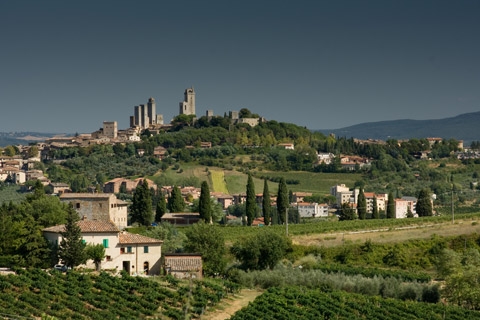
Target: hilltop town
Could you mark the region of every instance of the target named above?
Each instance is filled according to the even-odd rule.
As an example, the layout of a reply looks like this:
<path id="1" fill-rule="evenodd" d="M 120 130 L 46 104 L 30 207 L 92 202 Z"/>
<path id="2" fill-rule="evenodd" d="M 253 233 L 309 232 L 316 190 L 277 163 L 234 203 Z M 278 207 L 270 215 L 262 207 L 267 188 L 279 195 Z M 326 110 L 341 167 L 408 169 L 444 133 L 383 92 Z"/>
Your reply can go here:
<path id="1" fill-rule="evenodd" d="M 38 277 L 34 271 L 22 271 L 21 267 L 51 269 L 57 284 L 78 271 L 81 278 L 91 273 L 96 285 L 105 288 L 93 298 L 87 290 L 65 307 L 33 299 L 13 282 L 0 280 L 1 288 L 10 288 L 0 301 L 29 301 L 24 312 L 16 303 L 0 305 L 11 314 L 22 312 L 27 315 L 43 312 L 65 319 L 82 312 L 84 304 L 91 305 L 94 314 L 110 308 L 105 287 L 115 286 L 115 295 L 122 296 L 123 282 L 135 277 L 160 276 L 183 302 L 192 299 L 202 310 L 219 298 L 201 299 L 211 288 L 210 281 L 220 281 L 215 290 L 220 297 L 246 286 L 281 286 L 280 281 L 297 286 L 308 271 L 315 280 L 312 284 L 317 287 L 328 286 L 326 281 L 336 281 L 339 289 L 348 291 L 353 277 L 366 277 L 354 292 L 364 293 L 371 274 L 381 283 L 377 289 L 368 289 L 371 295 L 436 303 L 440 300 L 440 288 L 431 282 L 432 275 L 440 275 L 451 292 L 441 293 L 451 303 L 470 308 L 472 302 L 457 301 L 454 297 L 469 292 L 455 286 L 452 270 L 470 270 L 460 262 L 478 254 L 478 239 L 469 233 L 478 231 L 476 220 L 479 210 L 480 142 L 473 142 L 467 147 L 462 140 L 434 138 L 399 140 L 367 140 L 326 135 L 293 124 L 267 120 L 245 108 L 215 116 L 212 110 L 197 118 L 194 88 L 187 88 L 178 108 L 179 114 L 168 124 L 156 110 L 155 99 L 149 98 L 147 103 L 134 106 L 129 128 L 119 129 L 116 121 L 105 121 L 100 129 L 89 134 L 55 137 L 27 145 L 10 145 L 0 150 L 0 263 L 0 273 L 21 274 L 26 279 Z M 137 302 L 147 306 L 140 313 L 134 305 L 120 312 L 127 317 L 157 314 L 160 301 L 164 312 L 178 319 L 179 305 L 160 293 L 156 299 L 149 290 Z M 409 242 L 400 242 L 386 232 L 390 230 L 413 230 L 425 228 L 421 235 L 412 236 Z M 346 242 L 347 232 L 376 236 L 378 243 L 364 237 L 362 243 Z M 451 252 L 440 249 L 460 242 L 474 251 Z M 184 296 L 190 278 L 198 281 L 195 298 Z M 323 272 L 349 273 L 346 280 L 327 280 Z M 387 291 L 388 277 L 401 277 L 400 289 Z M 445 226 L 454 238 L 427 236 Z M 454 254 L 458 263 L 438 271 L 433 265 L 445 263 Z M 155 292 L 163 292 L 164 286 L 155 284 Z M 190 314 L 204 314 L 195 308 Z M 459 220 L 463 228 L 454 228 Z M 150 288 L 149 279 L 142 287 Z"/>

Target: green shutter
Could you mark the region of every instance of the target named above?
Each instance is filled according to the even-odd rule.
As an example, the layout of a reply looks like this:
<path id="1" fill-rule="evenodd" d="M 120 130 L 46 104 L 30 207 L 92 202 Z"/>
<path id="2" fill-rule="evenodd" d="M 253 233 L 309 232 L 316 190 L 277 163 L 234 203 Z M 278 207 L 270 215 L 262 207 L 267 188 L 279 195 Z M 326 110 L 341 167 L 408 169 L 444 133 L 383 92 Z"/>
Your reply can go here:
<path id="1" fill-rule="evenodd" d="M 148 253 L 149 251 L 149 250 L 148 246 L 144 246 L 144 253 Z"/>
<path id="2" fill-rule="evenodd" d="M 127 253 L 132 253 L 132 248 L 133 247 L 129 246 L 127 248 Z"/>
<path id="3" fill-rule="evenodd" d="M 108 244 L 108 239 L 103 239 L 103 244 L 104 248 L 108 248 L 109 242 Z"/>
<path id="4" fill-rule="evenodd" d="M 82 244 L 86 244 L 86 240 L 82 239 Z"/>

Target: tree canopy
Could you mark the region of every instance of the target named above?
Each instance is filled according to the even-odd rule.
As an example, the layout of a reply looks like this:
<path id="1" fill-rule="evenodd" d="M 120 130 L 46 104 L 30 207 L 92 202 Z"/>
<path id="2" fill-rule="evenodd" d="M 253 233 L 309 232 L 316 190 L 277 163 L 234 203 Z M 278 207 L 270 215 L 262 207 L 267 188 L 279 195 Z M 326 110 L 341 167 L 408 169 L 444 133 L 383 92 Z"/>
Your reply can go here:
<path id="1" fill-rule="evenodd" d="M 215 226 L 201 222 L 200 222 L 193 225 L 186 230 L 186 236 L 187 238 L 185 242 L 184 248 L 186 252 L 199 253 L 202 255 L 204 273 L 207 275 L 211 275 L 222 274 L 226 265 L 226 261 L 224 256 L 226 252 L 225 241 L 222 233 Z"/>
<path id="2" fill-rule="evenodd" d="M 261 231 L 250 237 L 239 240 L 235 242 L 231 249 L 231 253 L 241 262 L 242 266 L 245 270 L 252 270 L 273 269 L 276 265 L 287 253 L 291 248 L 291 240 L 284 235 L 278 234 L 268 228 Z"/>

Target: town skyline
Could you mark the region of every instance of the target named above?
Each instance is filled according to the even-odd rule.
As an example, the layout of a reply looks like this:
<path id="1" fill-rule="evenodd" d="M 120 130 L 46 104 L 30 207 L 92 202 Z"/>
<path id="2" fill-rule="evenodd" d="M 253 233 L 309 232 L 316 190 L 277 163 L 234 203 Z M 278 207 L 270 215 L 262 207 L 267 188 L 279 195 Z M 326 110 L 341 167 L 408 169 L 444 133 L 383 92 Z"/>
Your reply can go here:
<path id="1" fill-rule="evenodd" d="M 326 2 L 302 1 L 297 3 L 247 2 L 228 4 L 218 1 L 203 3 L 184 1 L 172 3 L 111 1 L 72 3 L 57 1 L 25 1 L 0 3 L 0 32 L 3 49 L 0 54 L 3 65 L 0 81 L 1 132 L 20 131 L 71 133 L 86 133 L 98 130 L 103 121 L 117 121 L 119 128 L 128 128 L 132 108 L 152 97 L 156 100 L 158 114 L 163 114 L 166 124 L 177 114 L 184 88 L 195 87 L 198 118 L 213 109 L 216 116 L 232 110 L 247 108 L 267 119 L 297 124 L 312 129 L 334 129 L 362 123 L 400 119 L 440 119 L 480 110 L 478 84 L 480 44 L 476 40 L 480 32 L 480 3 L 468 1 L 406 1 L 398 2 L 368 1 L 360 3 L 353 1 Z"/>

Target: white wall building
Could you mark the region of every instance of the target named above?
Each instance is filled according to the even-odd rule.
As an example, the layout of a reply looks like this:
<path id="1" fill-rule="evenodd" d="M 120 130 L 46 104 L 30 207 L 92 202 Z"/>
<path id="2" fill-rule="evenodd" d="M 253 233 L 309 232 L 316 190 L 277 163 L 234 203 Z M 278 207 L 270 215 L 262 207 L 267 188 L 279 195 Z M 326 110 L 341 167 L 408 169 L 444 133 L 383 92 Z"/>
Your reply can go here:
<path id="1" fill-rule="evenodd" d="M 328 215 L 328 205 L 326 204 L 311 203 L 303 202 L 299 202 L 301 203 L 297 203 L 297 207 L 300 217 L 311 217 L 315 218 L 322 217 L 327 217 Z"/>
<path id="2" fill-rule="evenodd" d="M 119 271 L 124 270 L 131 274 L 136 274 L 155 275 L 160 274 L 161 266 L 161 247 L 162 241 L 136 234 L 120 231 L 112 222 L 106 221 L 96 221 L 82 220 L 77 223 L 81 229 L 83 241 L 87 244 L 102 244 L 105 248 L 106 255 L 101 264 L 101 269 L 113 269 Z M 59 225 L 43 229 L 44 235 L 51 244 L 60 245 L 62 238 L 61 232 L 65 232 L 65 225 Z M 90 268 L 95 268 L 93 261 L 89 260 L 83 267 Z"/>

